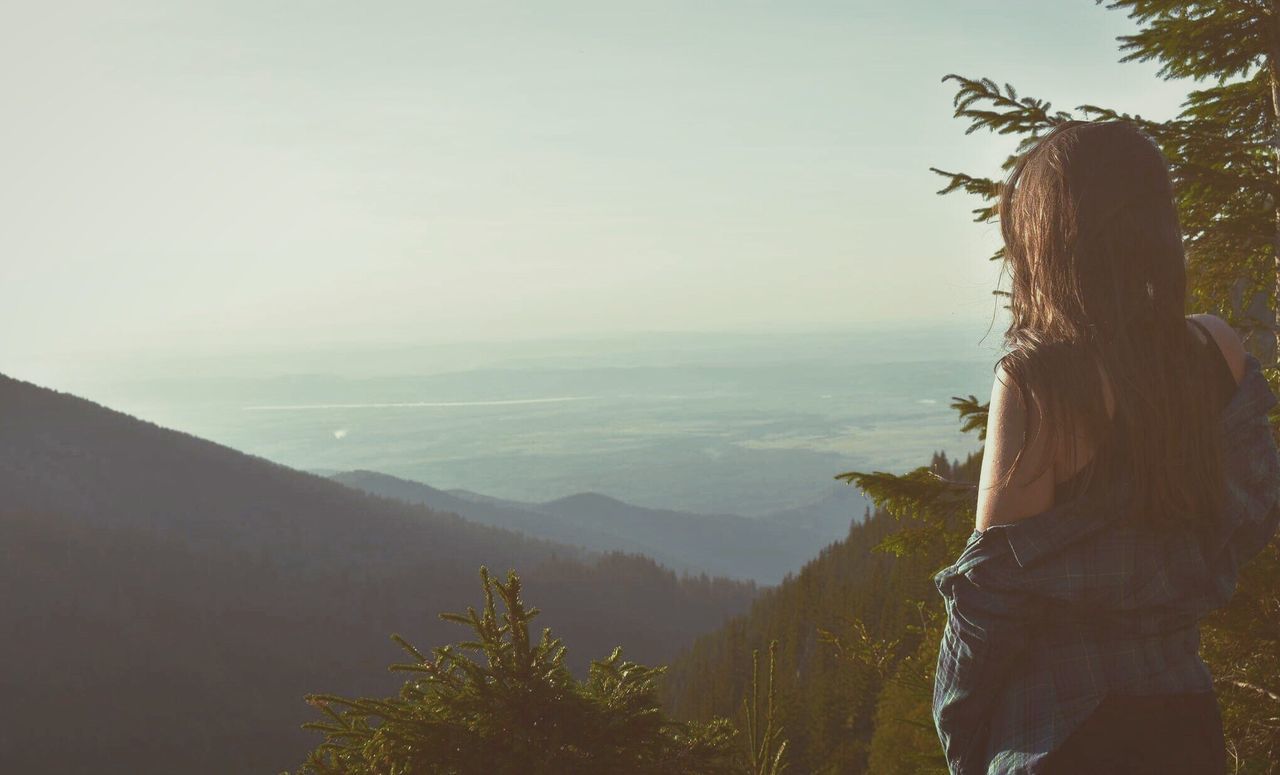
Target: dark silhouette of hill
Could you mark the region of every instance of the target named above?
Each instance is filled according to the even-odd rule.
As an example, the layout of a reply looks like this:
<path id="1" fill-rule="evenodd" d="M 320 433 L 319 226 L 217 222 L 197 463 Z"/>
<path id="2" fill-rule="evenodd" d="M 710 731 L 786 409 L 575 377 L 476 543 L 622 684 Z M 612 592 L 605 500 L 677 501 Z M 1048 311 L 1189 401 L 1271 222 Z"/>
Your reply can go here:
<path id="1" fill-rule="evenodd" d="M 705 514 L 636 506 L 599 493 L 586 492 L 540 503 L 505 500 L 463 491 L 444 491 L 421 483 L 367 471 L 353 471 L 334 475 L 334 480 L 372 493 L 455 513 L 471 521 L 518 530 L 536 537 L 570 543 L 591 549 L 643 553 L 676 570 L 700 571 L 772 585 L 813 557 L 834 539 L 795 520 L 756 519 L 730 514 Z M 856 513 L 846 514 L 840 537 L 846 533 L 852 517 L 861 516 L 861 505 Z"/>
<path id="2" fill-rule="evenodd" d="M 276 772 L 294 767 L 317 738 L 297 725 L 315 717 L 302 695 L 319 691 L 365 695 L 393 692 L 400 679 L 379 673 L 401 653 L 387 638 L 397 631 L 424 647 L 456 640 L 466 633 L 435 615 L 472 604 L 481 563 L 500 573 L 513 566 L 525 577 L 527 594 L 545 612 L 537 621 L 565 639 L 575 671 L 622 643 L 626 657 L 655 664 L 749 604 L 755 585 L 702 576 L 682 578 L 648 558 L 617 553 L 602 555 L 463 520 L 458 516 L 371 495 L 103 408 L 85 400 L 0 376 L 0 611 L 0 660 L 0 772 L 187 773 Z"/>

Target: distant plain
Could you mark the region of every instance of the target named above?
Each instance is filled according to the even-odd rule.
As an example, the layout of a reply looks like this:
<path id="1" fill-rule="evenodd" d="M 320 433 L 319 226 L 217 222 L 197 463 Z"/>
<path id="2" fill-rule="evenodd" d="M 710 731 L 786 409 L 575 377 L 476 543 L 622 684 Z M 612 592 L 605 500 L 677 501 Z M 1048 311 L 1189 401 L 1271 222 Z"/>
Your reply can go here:
<path id="1" fill-rule="evenodd" d="M 925 464 L 935 449 L 959 458 L 978 447 L 976 436 L 961 434 L 950 396 L 988 393 L 998 331 L 977 342 L 972 325 L 959 332 L 939 327 L 760 334 L 648 334 L 625 338 L 351 348 L 229 358 L 156 358 L 126 369 L 83 368 L 64 384 L 50 384 L 167 427 L 182 430 L 292 467 L 324 473 L 355 469 L 378 471 L 446 489 L 460 488 L 500 498 L 539 501 L 593 491 L 646 507 L 758 516 L 822 499 L 840 484 L 831 477 L 848 469 L 902 471 Z"/>

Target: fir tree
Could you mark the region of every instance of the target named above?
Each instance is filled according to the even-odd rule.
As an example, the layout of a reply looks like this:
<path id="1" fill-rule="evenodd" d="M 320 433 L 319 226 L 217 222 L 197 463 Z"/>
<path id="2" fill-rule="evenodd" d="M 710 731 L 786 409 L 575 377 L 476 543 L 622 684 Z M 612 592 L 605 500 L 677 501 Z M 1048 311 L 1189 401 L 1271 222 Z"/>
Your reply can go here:
<path id="1" fill-rule="evenodd" d="M 603 772 L 619 775 L 783 775 L 787 743 L 776 720 L 775 691 L 776 640 L 769 644 L 768 680 L 762 728 L 758 678 L 758 650 L 752 653 L 751 702 L 744 701 L 745 746 L 739 745 L 739 731 L 725 718 L 716 717 L 705 723 L 678 722 L 665 716 L 657 696 L 657 680 L 666 671 L 621 660 L 619 646 L 604 660 L 593 661 L 586 682 L 575 680 L 564 663 L 566 647 L 545 628 L 536 644 L 530 634 L 530 622 L 540 611 L 523 603 L 520 578 L 510 570 L 505 584 L 480 567 L 485 599 L 481 613 L 469 606 L 466 614 L 443 613 L 440 618 L 472 628 L 475 639 L 436 648 L 430 658 L 399 636 L 391 636 L 413 660 L 389 669 L 412 675 L 396 698 L 380 699 L 311 695 L 306 700 L 325 714 L 327 719 L 303 725 L 325 736 L 300 769 L 298 775 L 596 775 Z M 499 617 L 494 593 L 506 611 Z M 483 663 L 468 654 L 484 655 Z"/>
<path id="2" fill-rule="evenodd" d="M 770 642 L 765 714 L 762 728 L 759 703 L 758 649 L 752 652 L 752 677 L 750 698 L 744 698 L 743 706 L 748 742 L 748 772 L 752 775 L 782 775 L 788 766 L 785 757 L 787 743 L 782 737 L 782 730 L 775 717 L 775 678 L 777 641 Z"/>
<path id="3" fill-rule="evenodd" d="M 737 731 L 722 717 L 703 724 L 674 721 L 662 712 L 656 693 L 656 681 L 665 670 L 621 660 L 619 647 L 608 658 L 592 663 L 586 682 L 576 680 L 564 664 L 565 646 L 545 628 L 539 641 L 531 638 L 529 624 L 539 610 L 527 607 L 520 596 L 521 582 L 513 570 L 504 584 L 480 568 L 485 597 L 483 610 L 440 616 L 473 629 L 475 639 L 436 648 L 430 657 L 397 636 L 392 636 L 412 660 L 389 668 L 412 676 L 396 698 L 378 699 L 312 695 L 306 699 L 325 714 L 327 719 L 303 725 L 324 734 L 324 740 L 298 772 L 302 775 L 407 775 L 429 774 L 544 775 L 663 775 L 679 773 L 715 775 L 744 772 L 748 757 L 737 747 Z M 771 751 L 778 738 L 771 728 L 761 750 Z M 495 604 L 495 592 L 506 611 L 500 615 Z"/>

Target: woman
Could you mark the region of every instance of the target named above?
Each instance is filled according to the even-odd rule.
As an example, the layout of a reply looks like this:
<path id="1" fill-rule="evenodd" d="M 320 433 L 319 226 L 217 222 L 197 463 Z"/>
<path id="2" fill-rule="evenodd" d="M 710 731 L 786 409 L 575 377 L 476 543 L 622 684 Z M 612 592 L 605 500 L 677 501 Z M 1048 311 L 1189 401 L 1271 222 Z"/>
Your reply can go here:
<path id="1" fill-rule="evenodd" d="M 1254 358 L 1226 322 L 1209 314 L 1186 317 L 1185 259 L 1167 163 L 1154 143 L 1129 122 L 1068 122 L 1057 127 L 1019 160 L 1002 189 L 999 210 L 1011 291 L 1012 321 L 993 384 L 974 530 L 958 560 L 933 577 L 948 611 L 934 686 L 933 715 L 951 773 L 1224 773 L 1226 766 L 1222 725 L 1209 671 L 1199 656 L 1199 619 L 1229 601 L 1240 566 L 1261 551 L 1280 526 L 1280 456 L 1266 414 L 1277 401 Z"/>

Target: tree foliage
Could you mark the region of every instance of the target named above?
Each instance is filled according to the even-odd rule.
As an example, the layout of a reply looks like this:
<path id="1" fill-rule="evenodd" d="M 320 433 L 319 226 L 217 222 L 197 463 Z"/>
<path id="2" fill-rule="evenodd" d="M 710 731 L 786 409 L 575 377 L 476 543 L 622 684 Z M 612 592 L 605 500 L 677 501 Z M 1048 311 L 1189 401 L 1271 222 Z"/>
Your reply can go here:
<path id="1" fill-rule="evenodd" d="M 442 619 L 469 627 L 475 635 L 470 640 L 438 647 L 428 656 L 397 635 L 392 637 L 412 659 L 389 669 L 410 675 L 397 698 L 347 698 L 322 694 L 307 697 L 326 717 L 304 726 L 325 736 L 299 771 L 300 775 L 383 775 L 449 774 L 594 775 L 607 772 L 622 775 L 729 775 L 782 775 L 786 747 L 773 715 L 773 662 L 771 658 L 764 730 L 758 733 L 759 702 L 749 705 L 749 751 L 739 750 L 737 729 L 724 717 L 697 724 L 667 718 L 657 699 L 657 682 L 666 667 L 648 667 L 621 659 L 620 646 L 603 660 L 592 661 L 586 681 L 578 681 L 565 665 L 566 646 L 545 627 L 537 641 L 530 634 L 530 623 L 539 611 L 524 604 L 520 578 L 511 570 L 504 584 L 480 568 L 485 603 L 480 611 L 440 614 Z"/>

